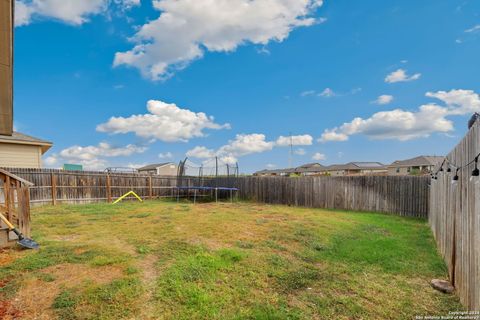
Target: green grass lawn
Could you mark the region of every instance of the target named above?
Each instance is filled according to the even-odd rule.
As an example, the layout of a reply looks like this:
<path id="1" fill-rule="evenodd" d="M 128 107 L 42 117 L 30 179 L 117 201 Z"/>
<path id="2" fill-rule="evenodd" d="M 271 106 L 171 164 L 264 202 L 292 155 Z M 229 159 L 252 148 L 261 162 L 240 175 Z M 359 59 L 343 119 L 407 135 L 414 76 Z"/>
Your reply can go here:
<path id="1" fill-rule="evenodd" d="M 19 315 L 27 319 L 301 319 L 410 319 L 417 315 L 445 315 L 449 311 L 462 309 L 456 297 L 435 292 L 429 285 L 431 278 L 446 278 L 446 269 L 437 251 L 426 221 L 379 214 L 346 212 L 244 203 L 195 204 L 158 201 L 141 203 L 103 204 L 78 206 L 41 207 L 33 210 L 33 238 L 42 245 L 39 251 L 7 250 L 0 254 L 0 315 L 7 319 Z"/>

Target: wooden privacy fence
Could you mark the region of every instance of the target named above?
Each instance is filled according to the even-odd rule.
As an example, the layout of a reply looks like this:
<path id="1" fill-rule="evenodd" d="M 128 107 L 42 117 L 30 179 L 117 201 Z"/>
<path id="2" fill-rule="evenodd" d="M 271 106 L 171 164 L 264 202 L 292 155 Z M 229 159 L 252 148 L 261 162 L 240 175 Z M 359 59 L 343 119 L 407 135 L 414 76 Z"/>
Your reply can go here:
<path id="1" fill-rule="evenodd" d="M 471 310 L 480 310 L 480 177 L 471 175 L 476 166 L 475 160 L 480 152 L 480 124 L 478 120 L 458 145 L 448 155 L 442 167 L 444 171 L 439 171 L 436 180 L 432 179 L 430 191 L 430 203 L 429 222 L 433 231 L 438 247 L 448 266 L 450 279 L 454 285 L 463 304 Z M 453 179 L 458 175 L 458 180 Z"/>
<path id="2" fill-rule="evenodd" d="M 102 172 L 97 172 L 77 171 L 73 172 L 53 169 L 38 169 L 8 168 L 9 171 L 35 184 L 30 189 L 31 203 L 35 205 L 50 204 L 54 205 L 59 204 L 67 204 L 99 202 L 112 202 L 112 200 L 117 198 L 132 190 L 144 199 L 149 199 L 176 196 L 176 191 L 174 187 L 177 185 L 177 178 L 168 176 L 151 176 L 135 174 L 123 174 L 121 173 L 109 174 Z M 189 186 L 198 184 L 198 178 L 182 178 L 181 182 L 183 186 Z M 208 179 L 201 179 L 204 181 Z"/>
<path id="3" fill-rule="evenodd" d="M 350 177 L 300 177 L 296 178 L 282 177 L 240 177 L 233 179 L 233 185 L 240 189 L 239 193 L 240 199 L 251 200 L 266 203 L 322 208 L 389 213 L 406 216 L 427 218 L 429 199 L 428 184 L 431 178 L 427 177 L 401 176 L 352 176 Z M 216 178 L 215 183 L 222 184 L 222 178 Z"/>
<path id="4" fill-rule="evenodd" d="M 110 202 L 131 190 L 146 199 L 175 196 L 177 183 L 182 186 L 235 187 L 240 189 L 238 196 L 242 199 L 266 203 L 360 211 L 386 212 L 399 215 L 426 218 L 428 210 L 428 186 L 429 178 L 423 177 L 367 176 L 343 177 L 300 177 L 296 178 L 278 177 L 251 177 L 185 178 L 150 176 L 134 174 L 109 174 L 101 172 L 73 172 L 51 169 L 16 169 L 10 168 L 11 172 L 33 183 L 30 192 L 32 204 L 82 203 L 106 201 Z M 231 196 L 228 191 L 219 191 L 219 198 L 227 198 Z"/>

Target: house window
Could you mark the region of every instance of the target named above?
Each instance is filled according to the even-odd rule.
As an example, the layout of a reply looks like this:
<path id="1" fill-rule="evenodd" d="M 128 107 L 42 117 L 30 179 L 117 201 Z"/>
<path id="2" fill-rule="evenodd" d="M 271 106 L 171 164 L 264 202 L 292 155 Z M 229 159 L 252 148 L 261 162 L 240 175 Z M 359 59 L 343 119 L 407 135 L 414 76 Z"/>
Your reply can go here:
<path id="1" fill-rule="evenodd" d="M 400 173 L 400 168 L 396 168 L 396 173 Z"/>

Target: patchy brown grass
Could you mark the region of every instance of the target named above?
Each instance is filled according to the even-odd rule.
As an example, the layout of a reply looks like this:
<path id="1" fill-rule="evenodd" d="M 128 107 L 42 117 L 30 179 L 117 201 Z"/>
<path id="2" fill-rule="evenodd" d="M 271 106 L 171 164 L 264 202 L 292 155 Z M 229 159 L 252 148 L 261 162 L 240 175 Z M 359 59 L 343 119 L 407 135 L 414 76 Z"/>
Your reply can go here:
<path id="1" fill-rule="evenodd" d="M 426 221 L 377 214 L 345 212 L 243 203 L 208 203 L 200 204 L 148 201 L 144 203 L 105 204 L 35 208 L 33 212 L 34 238 L 42 245 L 39 251 L 6 250 L 0 254 L 0 318 L 47 319 L 329 319 L 405 319 L 420 315 L 445 315 L 448 311 L 462 309 L 457 298 L 435 292 L 428 284 L 431 279 L 446 276 L 445 266 L 437 253 Z"/>
<path id="2" fill-rule="evenodd" d="M 55 299 L 62 290 L 74 288 L 85 282 L 90 282 L 100 285 L 109 283 L 113 280 L 122 276 L 122 270 L 118 267 L 113 266 L 97 267 L 91 267 L 86 265 L 68 264 L 59 264 L 41 270 L 39 274 L 48 275 L 52 280 L 47 282 L 38 277 L 27 277 L 23 282 L 11 305 L 14 310 L 21 310 L 23 315 L 22 319 L 54 319 L 55 315 L 51 307 Z"/>

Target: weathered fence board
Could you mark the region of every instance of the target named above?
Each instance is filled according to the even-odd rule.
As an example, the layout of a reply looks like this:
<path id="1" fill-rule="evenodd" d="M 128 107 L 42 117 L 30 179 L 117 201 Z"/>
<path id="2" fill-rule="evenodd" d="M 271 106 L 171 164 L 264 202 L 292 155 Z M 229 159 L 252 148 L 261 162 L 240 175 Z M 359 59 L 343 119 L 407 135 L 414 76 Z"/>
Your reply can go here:
<path id="1" fill-rule="evenodd" d="M 391 213 L 400 215 L 426 218 L 428 207 L 428 178 L 422 177 L 359 176 L 351 177 L 301 177 L 297 178 L 277 177 L 249 177 L 185 178 L 150 176 L 134 174 L 109 174 L 101 172 L 72 172 L 50 169 L 9 169 L 10 171 L 34 183 L 30 195 L 33 204 L 81 203 L 105 201 L 110 201 L 132 190 L 143 198 L 174 197 L 176 191 L 173 187 L 178 185 L 185 186 L 236 187 L 240 189 L 239 198 L 268 203 L 310 207 Z M 229 191 L 219 191 L 217 195 L 221 198 L 229 198 Z"/>
<path id="2" fill-rule="evenodd" d="M 299 206 L 360 211 L 382 212 L 415 217 L 427 218 L 429 199 L 428 185 L 430 181 L 430 177 L 396 176 L 353 176 L 349 177 L 300 177 L 296 178 L 280 177 L 255 177 L 217 178 L 211 182 L 219 184 L 227 184 L 240 188 L 239 195 L 241 199 L 250 200 L 266 203 Z"/>
<path id="3" fill-rule="evenodd" d="M 471 310 L 480 310 L 480 177 L 472 177 L 472 172 L 475 167 L 475 159 L 480 152 L 480 123 L 477 121 L 460 143 L 448 154 L 442 171 L 438 172 L 437 179 L 431 181 L 429 222 L 433 231 L 439 250 L 447 263 L 450 277 L 463 304 Z M 453 178 L 457 172 L 456 167 L 460 167 L 458 174 L 459 179 L 455 182 Z M 447 171 L 450 166 L 451 172 Z"/>
<path id="4" fill-rule="evenodd" d="M 102 172 L 90 172 L 86 171 L 78 172 L 74 172 L 52 169 L 38 169 L 8 168 L 9 171 L 34 183 L 34 186 L 30 188 L 31 203 L 35 205 L 50 204 L 79 204 L 83 203 L 111 201 L 132 190 L 140 196 L 147 199 L 162 197 L 169 197 L 174 196 L 174 191 L 173 187 L 177 185 L 177 181 L 176 177 L 168 177 L 150 176 L 135 174 L 123 174 L 121 173 L 109 174 Z"/>

